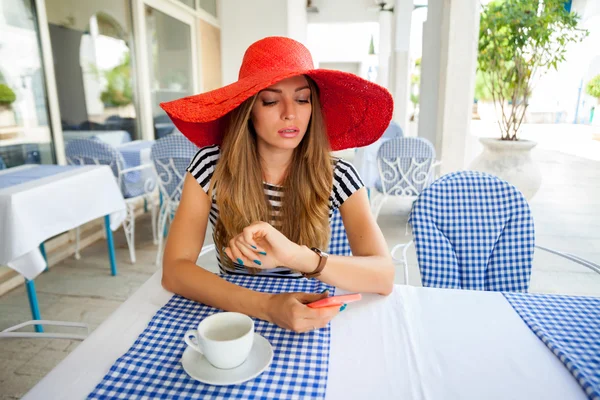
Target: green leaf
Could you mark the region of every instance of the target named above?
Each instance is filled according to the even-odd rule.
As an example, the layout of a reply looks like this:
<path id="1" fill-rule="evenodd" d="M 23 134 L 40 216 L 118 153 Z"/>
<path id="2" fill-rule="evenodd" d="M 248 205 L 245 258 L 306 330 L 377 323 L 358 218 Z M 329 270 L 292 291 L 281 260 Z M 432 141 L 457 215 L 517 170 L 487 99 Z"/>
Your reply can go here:
<path id="1" fill-rule="evenodd" d="M 495 98 L 497 103 L 503 100 L 512 101 L 511 110 L 518 115 L 527 107 L 527 100 L 531 92 L 530 81 L 534 72 L 542 74 L 551 69 L 558 69 L 559 64 L 565 60 L 566 46 L 571 43 L 581 42 L 590 32 L 577 27 L 580 18 L 577 14 L 567 12 L 564 8 L 564 0 L 494 0 L 481 8 L 477 66 L 479 75 L 476 79 L 476 98 L 482 99 Z M 521 122 L 520 118 L 511 118 L 507 124 L 500 124 L 503 137 L 512 137 L 518 130 Z"/>

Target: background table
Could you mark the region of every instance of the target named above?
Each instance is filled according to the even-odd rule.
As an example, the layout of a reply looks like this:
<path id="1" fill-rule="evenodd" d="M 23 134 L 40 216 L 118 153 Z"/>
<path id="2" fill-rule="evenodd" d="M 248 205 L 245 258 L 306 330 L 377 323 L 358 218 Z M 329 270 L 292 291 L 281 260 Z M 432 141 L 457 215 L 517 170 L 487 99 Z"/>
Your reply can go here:
<path id="1" fill-rule="evenodd" d="M 32 280 L 46 268 L 46 262 L 39 250 L 39 245 L 51 237 L 79 226 L 94 219 L 112 214 L 109 222 L 112 230 L 118 229 L 125 216 L 125 203 L 110 167 L 106 166 L 67 166 L 45 165 L 26 165 L 0 171 L 0 264 L 9 266 L 27 278 L 31 309 L 35 319 L 40 319 Z M 111 230 L 107 228 L 111 266 L 114 275 L 116 271 Z"/>
<path id="2" fill-rule="evenodd" d="M 421 288 L 398 285 L 390 296 L 364 295 L 362 301 L 350 305 L 332 321 L 331 343 L 327 399 L 483 399 L 586 399 L 583 391 L 565 367 L 528 328 L 500 293 Z M 23 398 L 81 399 L 86 397 L 102 379 L 116 359 L 127 350 L 146 326 L 152 317 L 173 295 L 160 287 L 160 270 Z"/>
<path id="3" fill-rule="evenodd" d="M 135 140 L 137 141 L 134 141 L 122 144 L 117 147 L 117 150 L 122 154 L 126 164 L 126 168 L 136 167 L 142 165 L 147 164 L 151 164 L 151 151 L 152 145 L 156 142 L 152 141 Z"/>

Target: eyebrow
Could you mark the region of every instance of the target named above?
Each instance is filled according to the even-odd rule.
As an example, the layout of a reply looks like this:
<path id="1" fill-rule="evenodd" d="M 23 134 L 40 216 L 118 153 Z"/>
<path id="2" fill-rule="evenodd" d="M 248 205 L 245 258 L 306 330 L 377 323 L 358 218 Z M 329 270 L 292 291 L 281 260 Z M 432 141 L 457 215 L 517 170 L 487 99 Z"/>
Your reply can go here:
<path id="1" fill-rule="evenodd" d="M 282 90 L 278 89 L 268 88 L 264 89 L 261 91 L 266 91 L 278 93 L 282 93 Z M 306 86 L 295 89 L 295 92 L 298 92 L 305 89 L 310 89 L 310 87 L 308 85 Z"/>

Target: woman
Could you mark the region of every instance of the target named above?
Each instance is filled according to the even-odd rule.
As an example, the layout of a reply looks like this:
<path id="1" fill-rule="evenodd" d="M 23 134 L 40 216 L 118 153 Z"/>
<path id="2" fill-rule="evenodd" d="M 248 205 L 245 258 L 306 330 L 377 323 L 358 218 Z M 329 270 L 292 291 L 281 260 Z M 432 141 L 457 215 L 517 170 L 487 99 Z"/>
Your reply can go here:
<path id="1" fill-rule="evenodd" d="M 197 266 L 195 262 L 202 247 L 209 218 L 213 227 L 218 262 L 222 273 L 267 275 L 285 278 L 314 278 L 349 291 L 389 294 L 393 289 L 394 269 L 383 236 L 371 214 L 366 190 L 350 163 L 331 157 L 330 151 L 367 145 L 378 139 L 390 122 L 392 111 L 392 98 L 386 90 L 351 74 L 314 69 L 310 53 L 302 44 L 288 38 L 269 37 L 255 43 L 246 50 L 238 82 L 214 91 L 161 104 L 180 131 L 201 148 L 188 167 L 180 204 L 169 233 L 164 254 L 162 284 L 167 290 L 220 309 L 239 312 L 274 323 L 283 328 L 301 332 L 323 327 L 341 310 L 337 307 L 311 309 L 305 305 L 328 295 L 302 293 L 265 294 L 237 286 Z M 353 254 L 350 258 L 324 254 L 329 238 L 329 220 L 334 210 L 339 208 Z"/>

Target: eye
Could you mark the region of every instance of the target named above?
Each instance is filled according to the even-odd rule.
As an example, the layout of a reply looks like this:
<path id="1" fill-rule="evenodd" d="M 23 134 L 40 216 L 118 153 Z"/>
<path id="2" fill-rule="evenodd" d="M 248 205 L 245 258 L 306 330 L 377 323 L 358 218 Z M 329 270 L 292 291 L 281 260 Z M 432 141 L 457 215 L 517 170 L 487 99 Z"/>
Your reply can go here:
<path id="1" fill-rule="evenodd" d="M 311 102 L 307 99 L 298 99 L 297 102 L 307 104 Z"/>
<path id="2" fill-rule="evenodd" d="M 278 102 L 276 101 L 267 101 L 263 100 L 263 106 L 272 106 L 276 104 Z"/>

